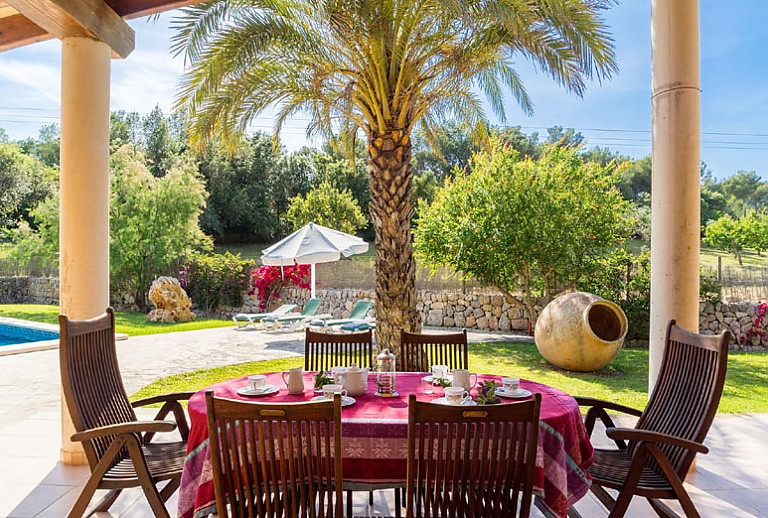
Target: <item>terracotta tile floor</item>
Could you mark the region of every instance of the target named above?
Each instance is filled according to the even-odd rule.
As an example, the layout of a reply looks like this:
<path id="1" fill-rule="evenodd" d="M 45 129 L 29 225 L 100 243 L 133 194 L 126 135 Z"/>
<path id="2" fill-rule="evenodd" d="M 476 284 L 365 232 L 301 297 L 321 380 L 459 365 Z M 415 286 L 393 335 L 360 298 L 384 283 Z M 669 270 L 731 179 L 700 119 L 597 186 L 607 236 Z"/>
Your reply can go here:
<path id="1" fill-rule="evenodd" d="M 768 414 L 719 415 L 706 441 L 711 453 L 699 457 L 697 469 L 688 479 L 687 486 L 698 509 L 703 517 L 768 517 L 768 448 L 763 446 L 768 426 Z M 57 462 L 59 445 L 59 415 L 54 412 L 43 412 L 23 421 L 0 427 L 0 516 L 18 518 L 46 517 L 57 518 L 66 516 L 88 474 L 87 468 L 64 466 Z M 130 490 L 123 493 L 108 513 L 98 513 L 100 517 L 138 518 L 152 516 L 140 490 Z M 367 506 L 367 493 L 356 493 L 354 516 L 394 516 L 392 490 L 376 492 L 374 508 Z M 575 506 L 583 517 L 601 517 L 606 515 L 592 495 L 588 495 Z M 635 499 L 627 516 L 642 518 L 654 515 L 644 500 Z M 176 500 L 173 496 L 168 503 L 168 510 L 175 516 Z"/>

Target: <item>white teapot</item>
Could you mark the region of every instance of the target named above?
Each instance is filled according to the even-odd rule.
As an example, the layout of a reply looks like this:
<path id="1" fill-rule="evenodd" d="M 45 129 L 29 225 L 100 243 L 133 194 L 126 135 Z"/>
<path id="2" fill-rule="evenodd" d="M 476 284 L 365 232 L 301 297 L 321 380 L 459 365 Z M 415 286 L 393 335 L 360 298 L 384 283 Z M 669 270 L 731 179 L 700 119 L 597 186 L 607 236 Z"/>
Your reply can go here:
<path id="1" fill-rule="evenodd" d="M 360 368 L 354 363 L 341 374 L 342 379 L 341 383 L 349 396 L 356 397 L 365 395 L 367 389 L 369 368 Z"/>

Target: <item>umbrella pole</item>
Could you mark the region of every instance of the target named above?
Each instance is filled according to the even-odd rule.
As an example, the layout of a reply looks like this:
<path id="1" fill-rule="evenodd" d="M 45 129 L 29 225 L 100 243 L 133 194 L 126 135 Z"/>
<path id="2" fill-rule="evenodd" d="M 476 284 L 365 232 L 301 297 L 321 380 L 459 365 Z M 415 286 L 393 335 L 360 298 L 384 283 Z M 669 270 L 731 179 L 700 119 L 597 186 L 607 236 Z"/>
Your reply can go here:
<path id="1" fill-rule="evenodd" d="M 316 291 L 315 284 L 315 263 L 311 263 L 311 298 L 315 298 Z"/>

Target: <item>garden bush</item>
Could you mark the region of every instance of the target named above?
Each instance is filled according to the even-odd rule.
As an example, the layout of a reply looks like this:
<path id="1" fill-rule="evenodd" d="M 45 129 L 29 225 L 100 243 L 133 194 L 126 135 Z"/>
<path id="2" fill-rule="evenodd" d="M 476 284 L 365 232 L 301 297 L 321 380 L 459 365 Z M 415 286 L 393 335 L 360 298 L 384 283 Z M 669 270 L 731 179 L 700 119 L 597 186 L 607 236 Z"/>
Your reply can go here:
<path id="1" fill-rule="evenodd" d="M 222 306 L 239 307 L 242 303 L 242 295 L 249 287 L 252 272 L 256 265 L 255 261 L 248 259 L 242 259 L 239 254 L 234 255 L 228 252 L 224 254 L 215 254 L 209 255 L 197 253 L 192 255 L 190 259 L 183 267 L 179 273 L 179 280 L 181 285 L 200 310 L 210 313 Z"/>

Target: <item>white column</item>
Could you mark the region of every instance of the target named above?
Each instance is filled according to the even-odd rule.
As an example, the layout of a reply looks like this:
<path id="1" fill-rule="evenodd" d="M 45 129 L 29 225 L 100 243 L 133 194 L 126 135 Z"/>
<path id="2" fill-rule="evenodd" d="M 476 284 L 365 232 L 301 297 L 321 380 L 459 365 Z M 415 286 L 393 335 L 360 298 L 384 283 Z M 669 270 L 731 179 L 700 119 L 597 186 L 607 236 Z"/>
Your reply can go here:
<path id="1" fill-rule="evenodd" d="M 73 319 L 87 319 L 103 313 L 109 304 L 109 117 L 111 48 L 105 43 L 82 37 L 62 39 L 61 126 L 60 230 L 60 312 Z M 64 464 L 83 464 L 85 460 L 81 446 L 68 440 L 74 430 L 64 401 L 62 401 L 62 442 L 61 459 Z"/>
<path id="2" fill-rule="evenodd" d="M 655 385 L 663 354 L 665 331 L 668 321 L 674 318 L 681 327 L 698 332 L 700 229 L 700 77 L 698 0 L 652 0 L 651 20 L 652 36 L 652 83 L 653 143 L 651 265 L 651 296 L 649 390 Z"/>

